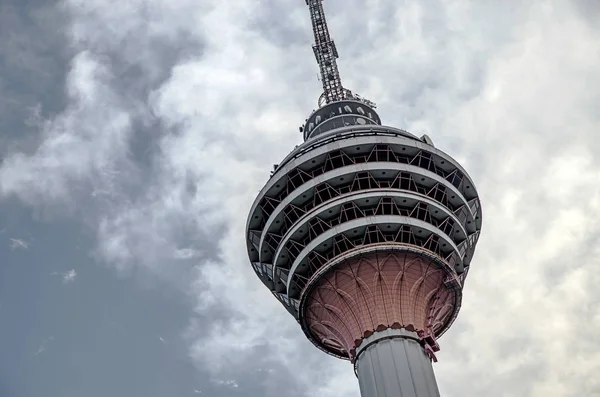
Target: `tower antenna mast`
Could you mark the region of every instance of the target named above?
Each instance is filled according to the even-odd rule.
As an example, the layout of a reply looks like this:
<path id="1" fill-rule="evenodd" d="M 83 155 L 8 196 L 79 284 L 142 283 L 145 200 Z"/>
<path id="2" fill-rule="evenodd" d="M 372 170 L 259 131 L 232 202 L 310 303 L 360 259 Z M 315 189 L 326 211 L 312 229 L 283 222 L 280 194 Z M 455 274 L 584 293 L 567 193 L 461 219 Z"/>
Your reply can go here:
<path id="1" fill-rule="evenodd" d="M 319 99 L 319 106 L 330 103 L 347 99 L 360 101 L 372 107 L 376 107 L 374 103 L 359 96 L 354 94 L 349 90 L 343 87 L 339 71 L 336 60 L 339 56 L 335 44 L 330 35 L 323 7 L 322 0 L 305 0 L 309 7 L 315 42 L 313 46 L 314 54 L 320 69 L 321 80 L 323 87 L 323 93 Z"/>

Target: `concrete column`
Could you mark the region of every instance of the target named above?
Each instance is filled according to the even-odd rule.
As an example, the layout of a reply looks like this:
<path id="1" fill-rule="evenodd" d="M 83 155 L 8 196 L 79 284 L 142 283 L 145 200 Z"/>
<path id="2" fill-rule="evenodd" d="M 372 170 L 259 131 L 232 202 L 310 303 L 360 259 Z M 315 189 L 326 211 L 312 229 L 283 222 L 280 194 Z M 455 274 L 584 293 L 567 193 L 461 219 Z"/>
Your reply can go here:
<path id="1" fill-rule="evenodd" d="M 434 374 L 431 360 L 426 354 L 415 333 L 404 330 L 389 330 L 378 332 L 363 340 L 357 349 L 357 358 L 355 365 L 362 397 L 440 397 Z"/>

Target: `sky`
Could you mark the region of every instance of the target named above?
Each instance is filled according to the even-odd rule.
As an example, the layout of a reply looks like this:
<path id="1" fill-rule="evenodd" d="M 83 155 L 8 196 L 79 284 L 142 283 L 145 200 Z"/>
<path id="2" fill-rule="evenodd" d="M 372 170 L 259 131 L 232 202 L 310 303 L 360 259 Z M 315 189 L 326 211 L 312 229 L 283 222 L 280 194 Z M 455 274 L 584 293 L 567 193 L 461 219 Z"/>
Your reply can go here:
<path id="1" fill-rule="evenodd" d="M 350 364 L 325 355 L 308 343 L 292 317 L 276 302 L 253 273 L 246 254 L 244 230 L 247 212 L 273 167 L 303 139 L 297 128 L 315 107 L 320 92 L 307 7 L 303 0 L 43 0 L 2 0 L 0 10 L 0 397 L 114 397 L 218 396 L 359 397 L 358 385 Z M 433 365 L 442 396 L 600 397 L 600 187 L 600 3 L 594 0 L 503 1 L 459 0 L 326 0 L 325 7 L 340 55 L 339 64 L 344 86 L 376 102 L 384 124 L 431 136 L 436 146 L 458 160 L 475 180 L 483 206 L 483 230 L 465 287 L 462 311 L 451 329 L 440 340 L 439 362 Z"/>

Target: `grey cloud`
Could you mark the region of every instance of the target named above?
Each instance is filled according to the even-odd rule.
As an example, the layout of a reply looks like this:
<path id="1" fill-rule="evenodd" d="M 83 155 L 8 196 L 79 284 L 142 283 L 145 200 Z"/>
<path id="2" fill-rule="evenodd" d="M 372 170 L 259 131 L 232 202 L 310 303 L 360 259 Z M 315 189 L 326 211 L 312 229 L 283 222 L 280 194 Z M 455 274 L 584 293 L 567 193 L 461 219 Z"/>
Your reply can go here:
<path id="1" fill-rule="evenodd" d="M 310 32 L 310 21 L 302 11 L 295 6 L 293 1 L 287 0 L 282 1 L 272 0 L 266 0 L 258 4 L 254 5 L 248 23 L 252 30 L 259 33 L 261 40 L 266 40 L 285 50 L 292 46 L 305 46 L 305 50 L 310 48 L 310 35 L 306 34 Z"/>
<path id="2" fill-rule="evenodd" d="M 55 28 L 67 22 L 66 16 L 51 1 L 39 8 L 20 8 L 10 2 L 3 2 L 0 6 L 0 35 L 2 39 L 0 46 L 0 128 L 0 154 L 5 154 L 12 151 L 32 152 L 39 143 L 39 136 L 35 133 L 37 126 L 36 121 L 44 117 L 48 117 L 61 110 L 67 101 L 62 89 L 64 82 L 64 70 L 72 54 L 71 49 L 65 45 L 63 32 Z"/>

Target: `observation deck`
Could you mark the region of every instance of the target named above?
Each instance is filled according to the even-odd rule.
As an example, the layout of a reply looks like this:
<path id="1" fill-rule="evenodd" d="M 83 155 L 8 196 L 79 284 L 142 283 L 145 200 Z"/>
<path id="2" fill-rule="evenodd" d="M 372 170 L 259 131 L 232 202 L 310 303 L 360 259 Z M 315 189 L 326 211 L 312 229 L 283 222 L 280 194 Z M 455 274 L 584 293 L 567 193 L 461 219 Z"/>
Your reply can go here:
<path id="1" fill-rule="evenodd" d="M 256 273 L 273 294 L 299 322 L 308 338 L 319 348 L 337 357 L 354 360 L 361 343 L 375 332 L 391 329 L 405 329 L 416 334 L 435 351 L 435 340 L 449 328 L 460 310 L 463 286 L 481 229 L 482 216 L 479 198 L 473 182 L 464 169 L 450 156 L 436 148 L 428 137 L 419 138 L 407 131 L 382 125 L 374 109 L 359 101 L 344 100 L 328 104 L 312 113 L 301 130 L 306 141 L 294 149 L 275 169 L 252 206 L 246 227 L 248 255 Z"/>

